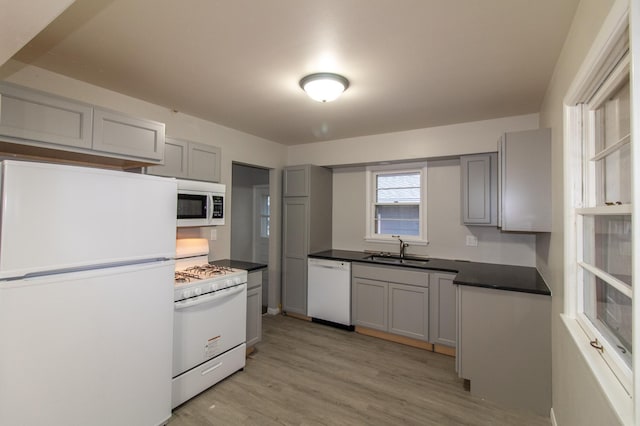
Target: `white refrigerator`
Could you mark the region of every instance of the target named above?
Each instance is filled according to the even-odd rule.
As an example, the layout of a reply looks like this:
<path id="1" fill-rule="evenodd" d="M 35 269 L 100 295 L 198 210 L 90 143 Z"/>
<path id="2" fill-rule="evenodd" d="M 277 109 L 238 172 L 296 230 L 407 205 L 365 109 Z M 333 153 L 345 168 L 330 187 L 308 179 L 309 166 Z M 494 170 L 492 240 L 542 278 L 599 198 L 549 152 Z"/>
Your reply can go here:
<path id="1" fill-rule="evenodd" d="M 173 320 L 173 285 L 176 221 L 176 182 L 172 179 L 90 168 L 3 160 L 0 168 L 0 425 L 163 425 L 171 416 L 172 341 Z"/>

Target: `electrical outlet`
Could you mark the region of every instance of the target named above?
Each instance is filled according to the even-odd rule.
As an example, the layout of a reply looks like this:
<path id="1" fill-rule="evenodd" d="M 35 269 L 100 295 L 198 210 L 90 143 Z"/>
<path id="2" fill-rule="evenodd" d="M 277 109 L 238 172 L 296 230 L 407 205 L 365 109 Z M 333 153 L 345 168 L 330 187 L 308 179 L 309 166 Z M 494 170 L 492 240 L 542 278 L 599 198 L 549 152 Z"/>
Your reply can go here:
<path id="1" fill-rule="evenodd" d="M 468 235 L 467 237 L 466 235 L 466 244 L 467 246 L 476 247 L 478 246 L 478 239 L 477 237 L 472 235 Z"/>

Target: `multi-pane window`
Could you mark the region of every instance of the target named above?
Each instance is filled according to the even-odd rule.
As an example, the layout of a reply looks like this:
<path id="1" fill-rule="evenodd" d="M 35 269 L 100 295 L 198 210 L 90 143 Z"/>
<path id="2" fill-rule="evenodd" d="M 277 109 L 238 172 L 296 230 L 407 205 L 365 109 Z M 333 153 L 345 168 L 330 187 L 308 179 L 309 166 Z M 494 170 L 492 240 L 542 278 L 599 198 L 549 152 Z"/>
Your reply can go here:
<path id="1" fill-rule="evenodd" d="M 270 194 L 261 194 L 260 197 L 259 205 L 260 213 L 259 211 L 260 219 L 260 236 L 267 239 L 270 235 Z"/>
<path id="2" fill-rule="evenodd" d="M 370 207 L 369 238 L 384 239 L 399 236 L 415 240 L 425 239 L 424 220 L 425 199 L 424 176 L 425 168 L 413 169 L 377 170 L 370 174 L 371 190 L 369 198 Z"/>
<path id="3" fill-rule="evenodd" d="M 578 296 L 577 317 L 587 334 L 593 338 L 593 347 L 603 347 L 601 354 L 621 381 L 629 390 L 632 371 L 632 276 L 632 203 L 630 101 L 629 62 L 627 53 L 621 60 L 589 100 L 582 104 L 581 183 L 581 197 L 577 199 L 575 207 L 577 231 L 577 272 Z"/>

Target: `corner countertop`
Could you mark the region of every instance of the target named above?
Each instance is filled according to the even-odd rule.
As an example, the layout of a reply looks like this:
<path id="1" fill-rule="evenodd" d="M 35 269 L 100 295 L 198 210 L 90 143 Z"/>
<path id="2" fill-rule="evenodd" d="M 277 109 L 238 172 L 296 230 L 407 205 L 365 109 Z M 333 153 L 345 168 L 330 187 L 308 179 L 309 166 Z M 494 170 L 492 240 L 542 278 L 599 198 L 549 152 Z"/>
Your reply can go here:
<path id="1" fill-rule="evenodd" d="M 311 254 L 307 257 L 315 258 L 384 265 L 394 267 L 421 269 L 429 271 L 440 271 L 456 274 L 454 284 L 510 291 L 530 293 L 551 296 L 550 290 L 536 268 L 532 267 L 517 266 L 444 259 L 430 258 L 427 266 L 405 265 L 399 266 L 367 259 L 373 253 L 343 250 L 328 250 Z"/>
<path id="2" fill-rule="evenodd" d="M 251 272 L 266 268 L 269 265 L 264 264 L 256 263 L 245 261 L 229 259 L 224 259 L 220 260 L 217 260 L 209 262 L 211 264 L 245 270 Z"/>

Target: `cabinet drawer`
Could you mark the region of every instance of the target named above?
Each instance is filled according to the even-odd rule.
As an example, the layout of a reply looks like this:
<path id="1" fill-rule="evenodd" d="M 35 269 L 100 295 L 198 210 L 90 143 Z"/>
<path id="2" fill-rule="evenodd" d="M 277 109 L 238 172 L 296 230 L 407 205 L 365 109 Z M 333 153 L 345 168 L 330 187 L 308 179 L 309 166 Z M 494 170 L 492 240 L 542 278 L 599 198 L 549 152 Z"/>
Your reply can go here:
<path id="1" fill-rule="evenodd" d="M 352 276 L 370 279 L 374 280 L 400 283 L 424 287 L 428 287 L 429 280 L 428 276 L 428 272 L 409 268 L 384 266 L 380 265 L 374 265 L 358 263 L 352 263 Z"/>

